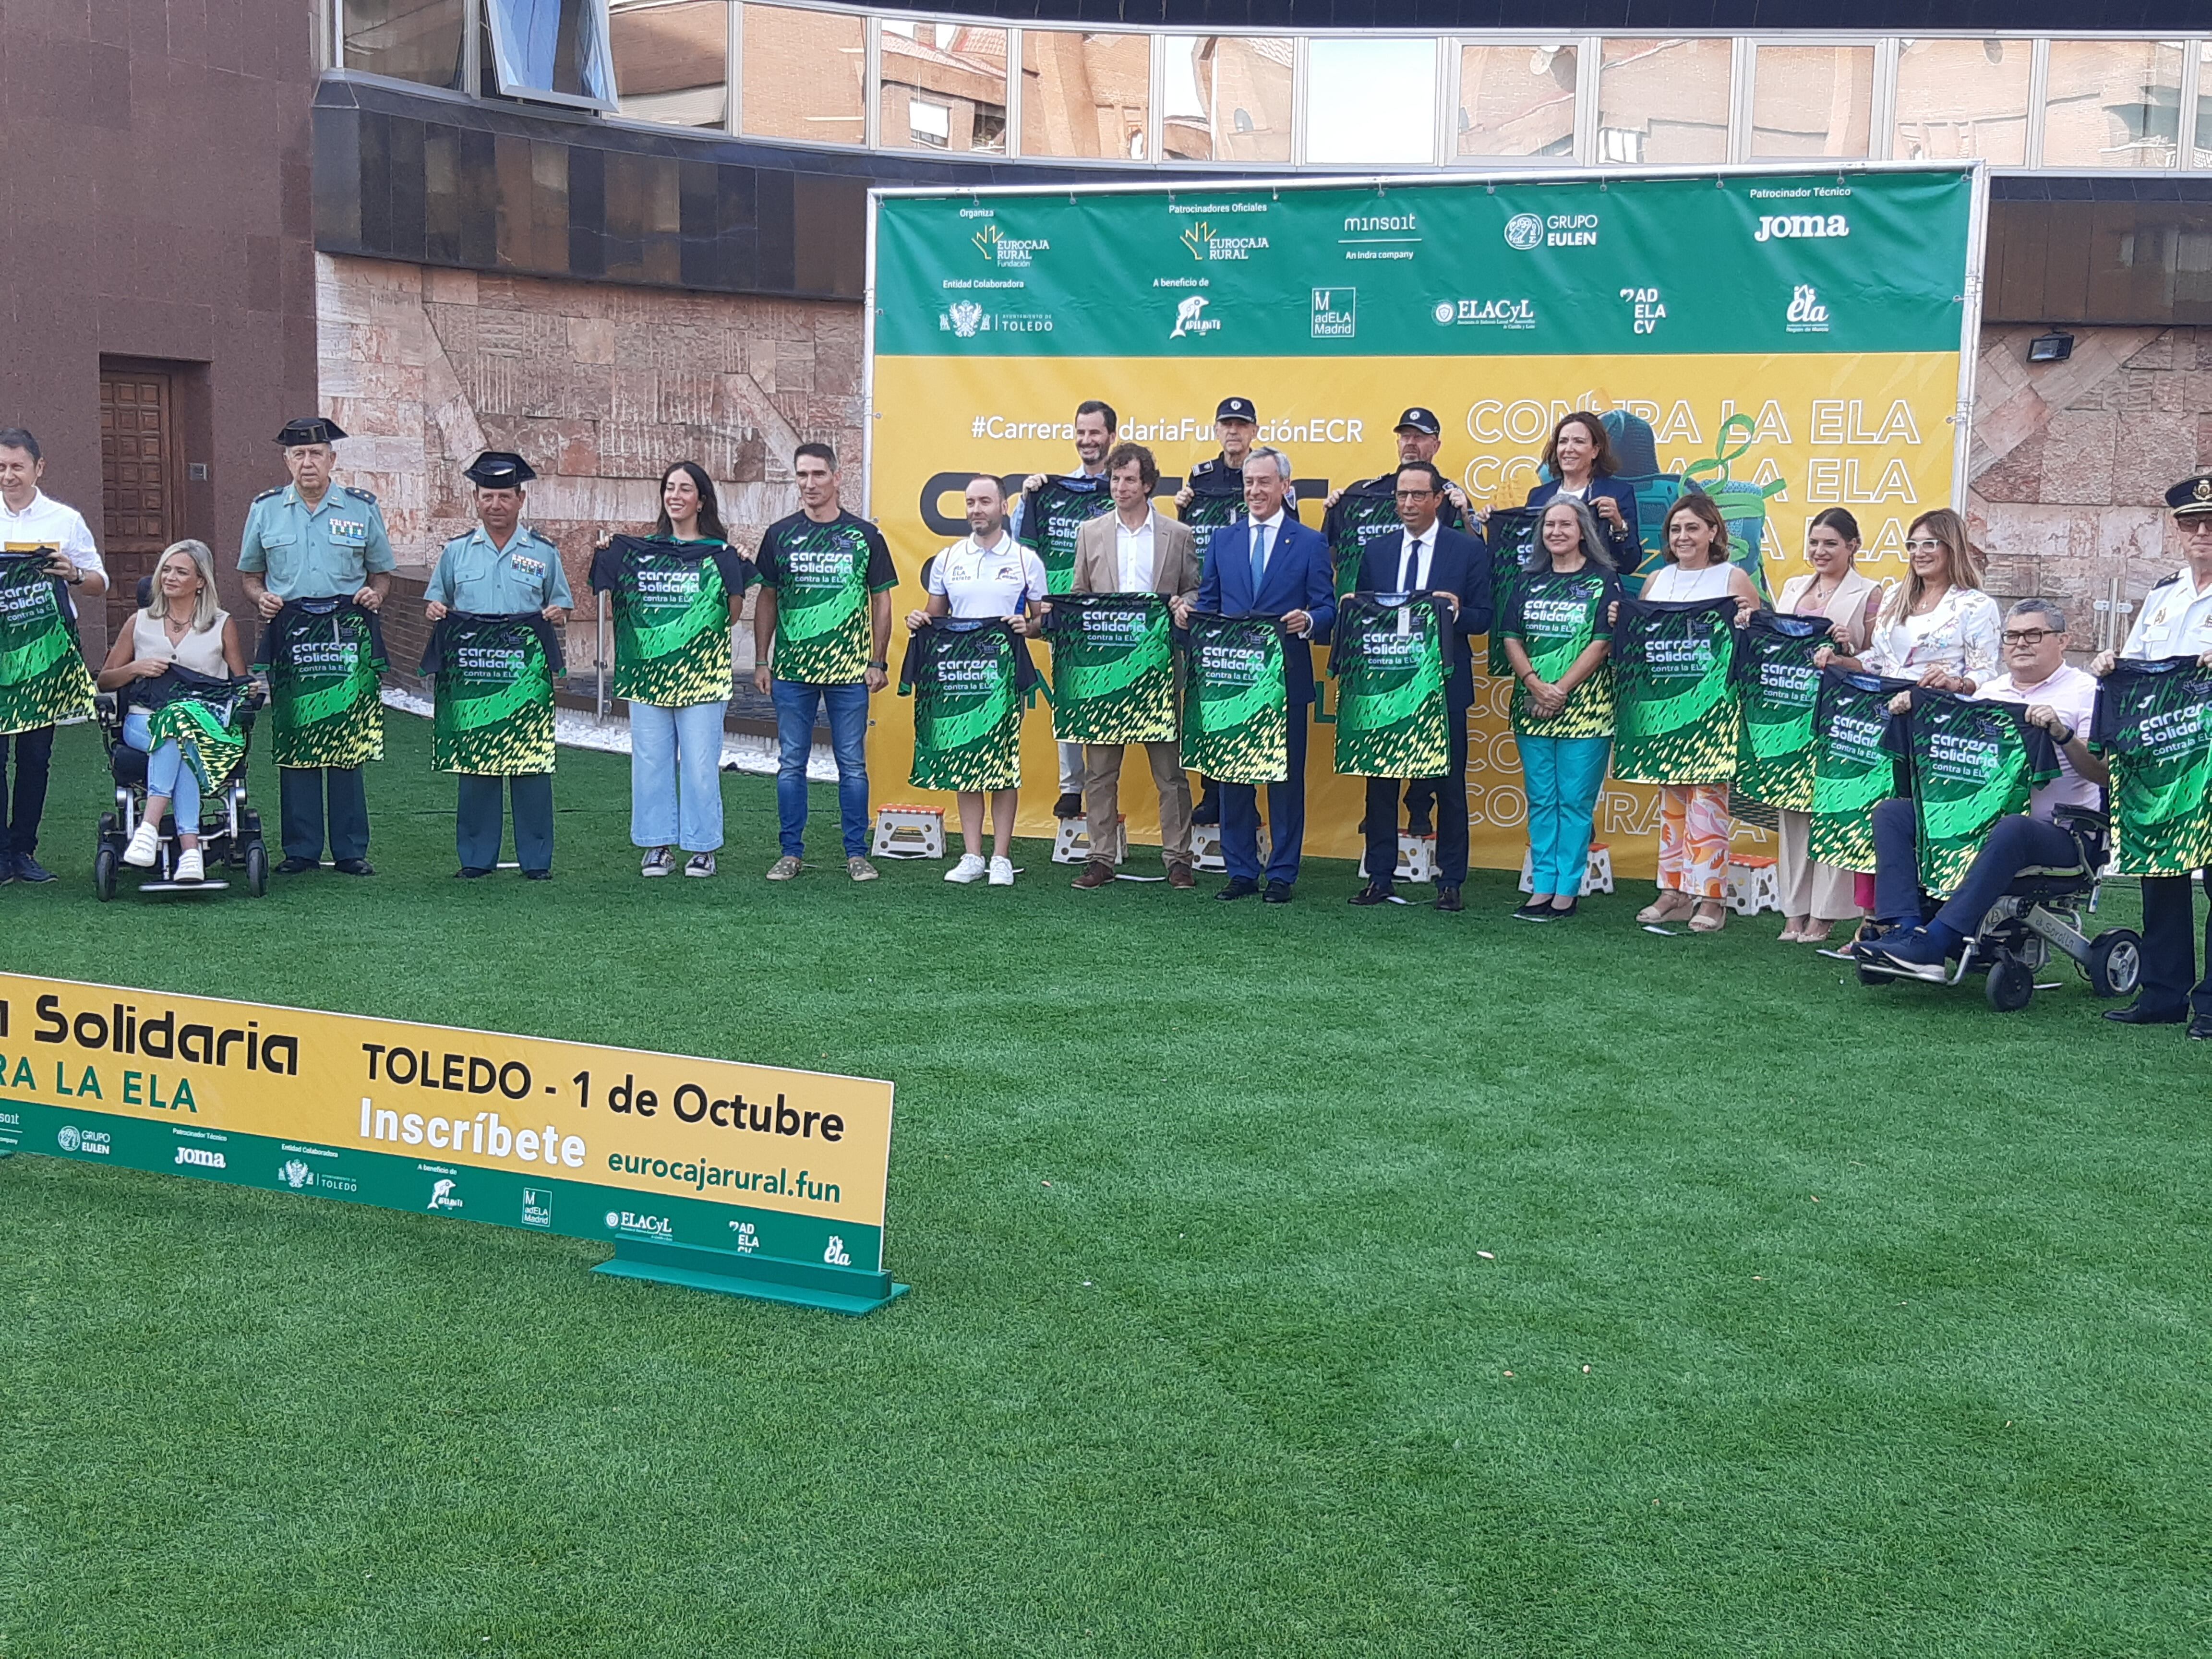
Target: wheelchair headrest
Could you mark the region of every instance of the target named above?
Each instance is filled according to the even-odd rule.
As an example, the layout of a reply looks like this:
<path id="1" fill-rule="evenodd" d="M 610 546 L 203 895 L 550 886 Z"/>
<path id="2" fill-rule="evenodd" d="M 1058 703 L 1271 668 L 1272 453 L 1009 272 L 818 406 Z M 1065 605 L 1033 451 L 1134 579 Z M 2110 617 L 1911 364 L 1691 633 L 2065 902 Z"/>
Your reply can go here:
<path id="1" fill-rule="evenodd" d="M 136 587 L 136 608 L 142 612 L 149 607 L 155 592 L 155 578 L 150 572 L 138 580 Z"/>

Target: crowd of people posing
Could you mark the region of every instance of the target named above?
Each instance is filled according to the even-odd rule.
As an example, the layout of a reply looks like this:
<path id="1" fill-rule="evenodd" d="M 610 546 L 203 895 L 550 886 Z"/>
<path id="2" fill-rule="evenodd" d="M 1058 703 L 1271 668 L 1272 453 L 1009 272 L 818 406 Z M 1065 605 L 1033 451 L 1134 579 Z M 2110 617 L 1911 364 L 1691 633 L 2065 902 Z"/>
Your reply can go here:
<path id="1" fill-rule="evenodd" d="M 1291 902 L 1300 866 L 1316 644 L 1340 681 L 1336 767 L 1366 776 L 1364 906 L 1394 899 L 1401 810 L 1435 835 L 1434 908 L 1457 912 L 1468 867 L 1467 727 L 1478 663 L 1515 681 L 1509 708 L 1528 800 L 1528 922 L 1560 923 L 1579 910 L 1601 787 L 1608 775 L 1659 786 L 1660 872 L 1646 926 L 1719 931 L 1732 830 L 1741 812 L 1778 833 L 1782 940 L 1820 945 L 1846 927 L 1899 970 L 1936 972 L 1972 923 L 1959 907 L 2018 865 L 2106 854 L 2083 837 L 2112 778 L 2089 739 L 2099 681 L 2121 659 L 2212 658 L 2212 479 L 2186 479 L 2170 497 L 2191 561 L 2154 590 L 2123 651 L 2076 670 L 2060 607 L 2030 599 L 2001 614 L 1961 519 L 1942 508 L 1911 520 L 1904 578 L 1884 587 L 1859 572 L 1860 527 L 1839 507 L 1810 521 L 1803 573 L 1771 596 L 1713 498 L 1691 487 L 1673 497 L 1648 556 L 1633 490 L 1614 477 L 1606 422 L 1585 411 L 1558 422 L 1524 507 L 1480 512 L 1435 464 L 1441 423 L 1425 408 L 1403 414 L 1397 468 L 1330 495 L 1321 529 L 1300 521 L 1288 456 L 1260 444 L 1249 400 L 1227 398 L 1218 413 L 1221 454 L 1196 465 L 1164 512 L 1158 463 L 1095 400 L 1077 412 L 1077 471 L 967 484 L 967 535 L 927 561 L 898 677 L 915 698 L 915 784 L 955 793 L 963 850 L 945 879 L 1012 885 L 1022 710 L 1036 677 L 1028 639 L 1051 642 L 1060 817 L 1116 826 L 1125 747 L 1141 742 L 1158 796 L 1161 854 L 1171 888 L 1194 887 L 1194 824 L 1218 823 L 1226 901 Z M 730 544 L 711 478 L 688 461 L 667 469 L 651 532 L 603 538 L 590 576 L 612 614 L 614 692 L 630 718 L 633 834 L 644 877 L 713 877 L 723 838 L 720 774 L 735 626 L 754 587 L 755 685 L 773 701 L 779 736 L 777 882 L 805 870 L 806 770 L 817 718 L 830 727 L 846 873 L 870 880 L 869 697 L 892 684 L 895 568 L 881 533 L 842 505 L 836 453 L 808 442 L 793 458 L 800 506 L 745 553 Z M 254 501 L 237 565 L 260 626 L 254 647 L 216 601 L 213 556 L 196 541 L 173 546 L 96 677 L 128 704 L 120 740 L 147 754 L 145 811 L 124 858 L 145 866 L 173 834 L 178 880 L 198 878 L 199 799 L 215 781 L 199 728 L 161 713 L 179 698 L 202 709 L 255 668 L 271 689 L 285 872 L 371 872 L 361 763 L 380 754 L 380 619 L 395 559 L 374 498 L 334 481 L 336 423 L 310 418 L 279 434 L 292 482 Z M 519 455 L 487 452 L 469 468 L 479 524 L 441 549 L 425 592 L 438 699 L 433 763 L 459 775 L 457 876 L 478 880 L 496 867 L 508 805 L 523 874 L 551 875 L 551 684 L 573 600 L 557 551 L 522 521 L 530 467 Z M 1851 739 L 1939 698 L 2004 705 L 2050 758 L 2021 763 L 2015 825 L 1981 826 L 1993 870 L 1931 884 L 1928 829 L 1870 761 L 1849 777 Z M 83 521 L 38 493 L 35 440 L 0 431 L 0 514 L 10 527 L 3 618 L 21 629 L 40 602 L 73 619 L 71 593 L 106 579 Z M 2148 970 L 2134 1018 L 2212 1024 L 2212 1004 L 2195 985 L 2190 867 L 2146 872 Z M 16 769 L 3 877 L 42 879 L 32 855 L 52 725 L 76 692 L 53 677 L 0 690 Z M 1102 832 L 1074 885 L 1093 890 L 1114 879 L 1114 846 Z"/>

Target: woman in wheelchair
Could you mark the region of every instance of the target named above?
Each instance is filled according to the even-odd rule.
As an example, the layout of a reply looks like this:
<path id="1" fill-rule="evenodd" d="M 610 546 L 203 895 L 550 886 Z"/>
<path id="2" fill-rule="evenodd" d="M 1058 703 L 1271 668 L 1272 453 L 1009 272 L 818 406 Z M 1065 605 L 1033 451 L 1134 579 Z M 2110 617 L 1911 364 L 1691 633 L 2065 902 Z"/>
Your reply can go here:
<path id="1" fill-rule="evenodd" d="M 204 542 L 185 539 L 166 549 L 157 566 L 149 601 L 118 634 L 96 681 L 101 691 L 122 689 L 125 706 L 133 703 L 131 688 L 179 668 L 213 678 L 242 678 L 247 672 L 238 630 L 228 612 L 218 607 L 213 556 Z M 160 821 L 173 804 L 180 852 L 175 875 L 179 882 L 198 882 L 204 874 L 199 841 L 201 785 L 178 739 L 155 747 L 146 707 L 128 707 L 122 730 L 125 744 L 148 754 L 146 810 L 124 853 L 124 862 L 138 868 L 151 867 L 158 858 Z"/>

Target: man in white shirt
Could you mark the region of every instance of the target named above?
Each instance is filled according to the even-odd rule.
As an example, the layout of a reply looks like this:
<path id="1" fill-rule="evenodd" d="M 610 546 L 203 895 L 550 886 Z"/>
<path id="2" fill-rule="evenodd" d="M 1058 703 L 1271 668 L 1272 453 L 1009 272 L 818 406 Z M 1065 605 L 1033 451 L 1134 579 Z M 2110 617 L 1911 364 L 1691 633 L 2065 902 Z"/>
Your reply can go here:
<path id="1" fill-rule="evenodd" d="M 1977 689 L 1975 699 L 2026 704 L 2024 720 L 2047 732 L 2058 751 L 2060 775 L 2033 790 L 2027 811 L 2002 818 L 1992 827 L 1963 882 L 1934 917 L 1923 924 L 1913 802 L 1903 797 L 1881 802 L 1872 816 L 1877 853 L 1875 915 L 1895 930 L 1860 949 L 1882 966 L 1938 982 L 1948 977 L 1943 963 L 1972 936 L 1995 901 L 2026 871 L 2075 869 L 2104 856 L 2054 820 L 2060 807 L 2100 810 L 2109 769 L 2086 744 L 2096 701 L 2096 678 L 2063 661 L 2068 638 L 2063 610 L 2053 602 L 2033 598 L 2015 604 L 2005 618 L 2000 642 L 2007 672 Z"/>
<path id="2" fill-rule="evenodd" d="M 108 581 L 100 552 L 84 519 L 74 509 L 44 495 L 38 486 L 45 467 L 38 441 L 27 429 L 0 428 L 0 550 L 19 553 L 43 548 L 52 550 L 46 568 L 70 588 L 70 615 L 76 617 L 76 594 L 94 599 L 106 593 Z M 0 823 L 0 884 L 15 879 L 37 883 L 55 879 L 33 857 L 46 794 L 55 727 L 49 725 L 27 731 L 0 735 L 0 787 L 6 794 L 4 823 Z M 7 774 L 13 757 L 12 790 Z"/>
<path id="3" fill-rule="evenodd" d="M 1185 606 L 1195 599 L 1200 576 L 1194 533 L 1183 523 L 1160 516 L 1151 502 L 1160 477 L 1156 459 L 1146 447 L 1124 442 L 1106 459 L 1115 510 L 1085 525 L 1079 536 L 1073 589 L 1078 593 L 1147 592 Z M 1188 775 L 1182 767 L 1177 741 L 1143 744 L 1158 798 L 1161 850 L 1170 886 L 1177 891 L 1194 889 L 1191 844 L 1192 803 Z M 1072 885 L 1092 891 L 1113 881 L 1112 835 L 1120 814 L 1118 787 L 1127 745 L 1085 744 L 1085 813 L 1092 837 L 1093 855 Z"/>
<path id="4" fill-rule="evenodd" d="M 2154 586 L 2147 595 L 2119 655 L 2145 660 L 2193 654 L 2212 666 L 2212 471 L 2187 477 L 2167 491 L 2166 498 L 2186 558 L 2180 570 Z M 2105 1018 L 2128 1024 L 2188 1024 L 2188 1037 L 2212 1040 L 2212 982 L 2198 982 L 2193 878 L 2172 874 L 2141 878 L 2144 947 L 2141 994 L 2132 1005 L 2106 1011 Z M 2115 654 L 2107 651 L 2093 661 L 2090 671 L 2100 678 L 2112 670 Z M 2212 976 L 2212 911 L 2208 910 L 2204 955 L 2208 975 Z M 2199 875 L 2212 896 L 2212 871 Z"/>

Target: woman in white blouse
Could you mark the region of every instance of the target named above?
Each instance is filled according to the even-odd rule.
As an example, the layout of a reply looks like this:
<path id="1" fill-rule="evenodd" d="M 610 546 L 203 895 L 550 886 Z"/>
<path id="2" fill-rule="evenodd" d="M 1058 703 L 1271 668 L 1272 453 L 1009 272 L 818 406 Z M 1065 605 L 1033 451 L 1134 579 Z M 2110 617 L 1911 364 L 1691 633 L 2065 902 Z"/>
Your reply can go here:
<path id="1" fill-rule="evenodd" d="M 1968 695 L 1997 675 L 2001 611 L 1996 601 L 1981 590 L 1982 561 L 1968 542 L 1964 520 L 1948 508 L 1917 516 L 1908 532 L 1906 544 L 1910 577 L 1893 591 L 1881 609 L 1868 647 L 1853 656 L 1834 652 L 1816 653 L 1815 663 L 1913 680 L 1923 687 Z"/>

